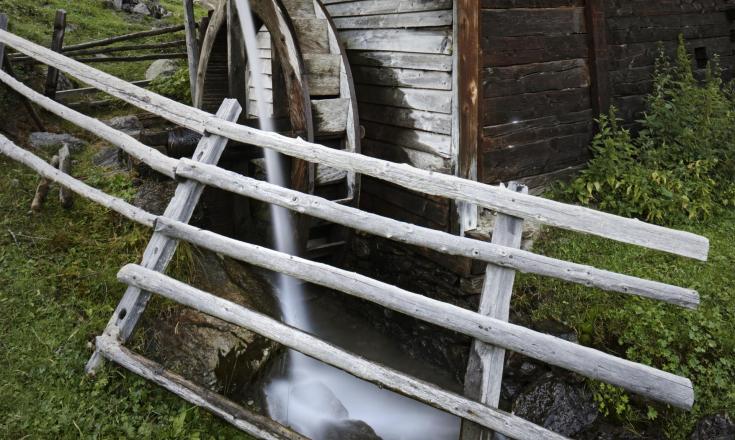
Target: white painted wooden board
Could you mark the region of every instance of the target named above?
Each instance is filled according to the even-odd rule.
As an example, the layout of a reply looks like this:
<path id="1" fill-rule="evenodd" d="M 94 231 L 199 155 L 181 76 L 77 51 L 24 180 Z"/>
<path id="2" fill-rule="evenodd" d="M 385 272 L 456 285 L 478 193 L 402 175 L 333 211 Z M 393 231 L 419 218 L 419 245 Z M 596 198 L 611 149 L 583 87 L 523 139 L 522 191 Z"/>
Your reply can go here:
<path id="1" fill-rule="evenodd" d="M 207 314 L 258 333 L 283 345 L 334 366 L 360 378 L 380 385 L 477 423 L 514 438 L 531 440 L 542 439 L 565 439 L 563 437 L 511 414 L 474 402 L 456 394 L 438 388 L 434 385 L 382 366 L 340 349 L 315 337 L 285 325 L 265 315 L 256 312 L 139 266 L 127 265 L 119 272 L 118 279 L 122 282 L 156 293 Z"/>
<path id="2" fill-rule="evenodd" d="M 428 194 L 459 200 L 526 219 L 532 219 L 543 224 L 595 235 L 705 261 L 709 251 L 709 241 L 704 237 L 682 231 L 678 231 L 577 206 L 568 205 L 534 196 L 514 194 L 477 182 L 422 170 L 320 145 L 219 120 L 208 113 L 184 105 L 127 83 L 103 72 L 70 59 L 5 31 L 0 31 L 0 42 L 69 74 L 118 98 L 200 133 L 207 131 L 241 142 L 268 148 L 296 158 L 368 175 Z"/>
<path id="3" fill-rule="evenodd" d="M 128 287 L 107 325 L 105 333 L 109 335 L 114 334 L 124 344 L 132 334 L 149 301 L 151 294 L 133 287 Z M 205 186 L 197 181 L 187 180 L 179 184 L 163 215 L 178 221 L 188 222 L 191 217 L 203 191 Z M 178 241 L 159 233 L 154 232 L 143 254 L 142 265 L 148 268 L 159 271 L 165 271 L 178 246 Z M 229 140 L 221 136 L 205 134 L 196 148 L 192 157 L 195 162 L 211 164 L 217 164 Z M 217 113 L 217 117 L 236 122 L 242 110 L 236 99 L 225 99 Z M 101 364 L 101 353 L 95 352 L 86 365 L 86 371 L 91 374 L 95 373 Z"/>

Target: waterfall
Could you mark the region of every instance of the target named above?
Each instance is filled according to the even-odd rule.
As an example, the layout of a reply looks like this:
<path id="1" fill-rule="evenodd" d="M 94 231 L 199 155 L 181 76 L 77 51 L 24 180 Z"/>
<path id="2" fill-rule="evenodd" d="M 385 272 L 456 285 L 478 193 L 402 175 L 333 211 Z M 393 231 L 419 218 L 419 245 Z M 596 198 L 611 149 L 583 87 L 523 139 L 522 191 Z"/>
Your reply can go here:
<path id="1" fill-rule="evenodd" d="M 457 418 L 359 379 L 344 372 L 294 351 L 287 353 L 286 376 L 272 381 L 265 389 L 268 411 L 274 419 L 316 440 L 343 437 L 340 430 L 347 429 L 353 435 L 372 430 L 385 440 L 423 440 L 429 438 L 440 440 L 456 439 L 459 425 Z M 271 120 L 261 116 L 269 114 L 264 92 L 263 71 L 256 44 L 256 32 L 248 0 L 235 0 L 246 46 L 261 128 L 266 131 L 274 131 Z M 278 297 L 285 323 L 307 332 L 315 333 L 315 323 L 311 321 L 302 284 L 290 277 L 279 274 L 277 284 Z M 293 240 L 291 217 L 286 209 L 272 205 L 271 212 L 276 250 L 293 255 L 297 249 Z M 287 186 L 288 181 L 283 172 L 280 154 L 266 148 L 265 155 L 267 178 L 272 185 Z M 365 438 L 372 439 L 377 438 L 366 433 Z M 375 343 L 382 343 L 375 338 Z"/>

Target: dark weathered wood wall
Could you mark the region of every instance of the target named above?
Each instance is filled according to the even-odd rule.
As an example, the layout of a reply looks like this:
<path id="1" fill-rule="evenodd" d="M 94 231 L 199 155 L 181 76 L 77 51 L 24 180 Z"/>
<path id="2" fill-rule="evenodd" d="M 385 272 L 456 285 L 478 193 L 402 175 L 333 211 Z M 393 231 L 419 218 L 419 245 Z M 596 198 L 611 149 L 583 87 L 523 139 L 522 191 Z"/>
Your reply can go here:
<path id="1" fill-rule="evenodd" d="M 610 103 L 619 108 L 621 117 L 631 124 L 644 108 L 644 97 L 651 89 L 653 69 L 660 42 L 669 55 L 674 55 L 679 33 L 685 36 L 690 53 L 712 59 L 717 53 L 728 74 L 735 61 L 731 33 L 734 29 L 728 9 L 735 7 L 729 0 L 707 0 L 694 2 L 686 0 L 482 0 L 480 29 L 483 58 L 481 77 L 483 88 L 480 110 L 483 126 L 478 155 L 481 181 L 492 182 L 532 178 L 535 183 L 544 182 L 566 168 L 583 163 L 587 157 L 587 146 L 594 129 L 593 118 Z"/>

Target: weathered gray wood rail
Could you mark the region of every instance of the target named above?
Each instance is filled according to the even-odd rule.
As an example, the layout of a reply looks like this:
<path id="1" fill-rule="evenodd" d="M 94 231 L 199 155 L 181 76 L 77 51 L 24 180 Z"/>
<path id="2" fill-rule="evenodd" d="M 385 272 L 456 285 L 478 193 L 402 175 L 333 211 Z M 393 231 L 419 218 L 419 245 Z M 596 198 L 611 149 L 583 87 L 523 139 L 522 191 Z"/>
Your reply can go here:
<path id="1" fill-rule="evenodd" d="M 530 357 L 635 391 L 645 396 L 688 409 L 693 403 L 692 385 L 689 380 L 653 368 L 617 358 L 595 350 L 448 304 L 380 282 L 364 276 L 214 234 L 163 216 L 155 217 L 123 202 L 115 204 L 106 199 L 102 204 L 134 220 L 155 228 L 161 234 L 186 241 L 240 260 L 347 293 L 379 304 L 391 309 L 465 334 L 481 341 L 521 353 Z M 57 180 L 58 171 L 39 158 L 0 138 L 0 152 L 29 166 L 43 175 L 64 185 L 70 180 L 77 184 L 72 190 L 85 197 L 97 191 L 61 173 L 67 180 Z"/>
<path id="2" fill-rule="evenodd" d="M 469 336 L 489 349 L 478 354 L 484 366 L 481 372 L 495 385 L 505 349 L 621 387 L 652 399 L 689 410 L 695 398 L 690 380 L 506 322 L 514 270 L 540 274 L 616 292 L 638 295 L 692 308 L 699 303 L 699 295 L 692 290 L 541 256 L 517 249 L 520 222 L 527 217 L 546 224 L 704 260 L 708 252 L 708 241 L 703 237 L 523 194 L 335 149 L 246 127 L 228 121 L 237 117 L 225 109 L 215 116 L 183 105 L 144 90 L 0 30 L 0 44 L 6 44 L 111 95 L 205 135 L 202 142 L 216 142 L 205 158 L 199 148 L 193 159 L 174 160 L 101 123 L 48 99 L 0 71 L 0 80 L 31 101 L 113 143 L 169 177 L 183 179 L 172 202 L 177 208 L 158 217 L 85 185 L 0 136 L 0 152 L 28 166 L 43 176 L 132 220 L 154 228 L 152 244 L 160 258 L 144 258 L 143 266 L 127 265 L 118 275 L 138 296 L 125 295 L 104 334 L 98 340 L 96 365 L 101 355 L 165 387 L 188 400 L 211 410 L 245 431 L 264 438 L 295 438 L 288 430 L 242 413 L 243 409 L 203 393 L 189 383 L 123 347 L 147 301 L 142 292 L 152 292 L 263 335 L 345 371 L 450 412 L 480 426 L 516 438 L 562 438 L 557 435 L 495 408 L 497 388 L 486 383 L 469 397 L 459 396 L 363 359 L 274 320 L 159 274 L 180 240 L 253 264 L 345 293 Z M 486 303 L 479 314 L 357 274 L 204 231 L 186 223 L 204 185 L 216 187 L 387 238 L 487 262 L 490 280 L 486 280 Z M 369 175 L 419 191 L 479 205 L 501 212 L 499 228 L 508 228 L 507 237 L 500 233 L 491 244 L 393 220 L 310 195 L 251 179 L 213 165 L 228 139 L 254 144 L 323 165 Z M 223 109 L 236 104 L 224 102 Z"/>
<path id="3" fill-rule="evenodd" d="M 200 133 L 208 132 L 241 142 L 271 149 L 290 156 L 336 168 L 372 176 L 416 191 L 474 204 L 521 218 L 534 220 L 547 225 L 595 235 L 692 258 L 706 261 L 710 242 L 705 238 L 688 232 L 672 230 L 633 219 L 627 219 L 581 207 L 569 205 L 533 196 L 509 192 L 477 182 L 463 179 L 454 176 L 429 172 L 409 166 L 332 148 L 220 120 L 210 114 L 160 96 L 135 86 L 4 31 L 0 31 L 0 41 L 23 53 L 69 74 L 111 95 Z"/>

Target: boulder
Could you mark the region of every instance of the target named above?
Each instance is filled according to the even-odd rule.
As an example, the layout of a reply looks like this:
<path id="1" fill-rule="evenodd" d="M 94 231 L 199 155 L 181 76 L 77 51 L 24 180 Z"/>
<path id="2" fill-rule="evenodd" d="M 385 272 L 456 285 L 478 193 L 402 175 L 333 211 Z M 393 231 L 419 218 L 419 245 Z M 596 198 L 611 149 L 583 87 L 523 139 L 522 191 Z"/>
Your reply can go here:
<path id="1" fill-rule="evenodd" d="M 145 80 L 153 80 L 160 77 L 167 77 L 172 75 L 179 69 L 178 64 L 173 60 L 165 59 L 161 59 L 153 62 L 147 70 L 145 74 Z"/>
<path id="2" fill-rule="evenodd" d="M 144 127 L 138 118 L 134 115 L 123 116 L 115 117 L 105 122 L 109 126 L 116 129 L 121 131 L 133 137 L 138 138 L 140 134 Z"/>
<path id="3" fill-rule="evenodd" d="M 133 200 L 134 205 L 148 212 L 161 216 L 164 212 L 175 192 L 177 182 L 170 180 L 159 181 L 151 179 L 145 179 L 141 184 Z"/>
<path id="4" fill-rule="evenodd" d="M 726 412 L 705 417 L 698 422 L 694 430 L 690 436 L 690 440 L 735 440 L 735 425 Z"/>
<path id="5" fill-rule="evenodd" d="M 151 15 L 151 11 L 145 3 L 139 3 L 131 9 L 131 13 L 140 15 L 149 16 Z"/>
<path id="6" fill-rule="evenodd" d="M 32 132 L 29 137 L 29 142 L 30 146 L 36 149 L 44 150 L 50 152 L 55 152 L 64 145 L 67 145 L 72 153 L 78 153 L 82 151 L 86 145 L 86 142 L 71 135 L 66 133 Z"/>
<path id="7" fill-rule="evenodd" d="M 112 146 L 108 146 L 100 149 L 100 150 L 93 158 L 93 163 L 98 166 L 109 167 L 117 167 L 122 163 L 121 152 L 119 148 Z"/>
<path id="8" fill-rule="evenodd" d="M 518 396 L 513 405 L 513 413 L 518 416 L 565 436 L 572 436 L 581 432 L 592 425 L 598 419 L 598 412 L 591 395 L 587 391 L 582 384 L 572 384 L 550 375 L 545 375 L 544 377 Z"/>
<path id="9" fill-rule="evenodd" d="M 152 336 L 150 355 L 164 365 L 191 380 L 216 392 L 232 395 L 240 393 L 249 386 L 255 376 L 277 350 L 279 345 L 257 334 L 183 306 L 175 306 L 164 311 L 151 322 L 146 324 Z M 264 313 L 274 313 L 276 306 L 270 285 L 251 267 L 209 252 L 196 253 L 194 266 L 198 269 L 192 284 L 201 289 L 233 302 Z"/>

